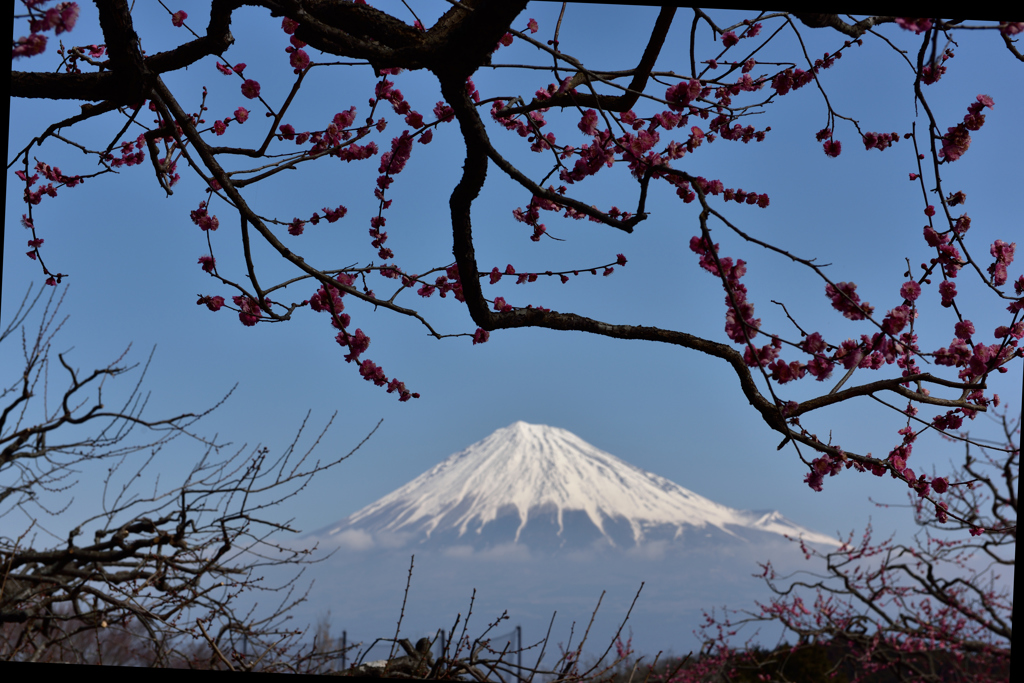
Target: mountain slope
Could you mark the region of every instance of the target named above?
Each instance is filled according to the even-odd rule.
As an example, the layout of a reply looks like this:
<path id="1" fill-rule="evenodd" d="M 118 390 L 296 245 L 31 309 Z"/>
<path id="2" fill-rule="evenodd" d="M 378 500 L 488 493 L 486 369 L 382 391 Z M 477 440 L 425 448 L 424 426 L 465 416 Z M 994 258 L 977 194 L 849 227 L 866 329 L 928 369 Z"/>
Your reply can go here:
<path id="1" fill-rule="evenodd" d="M 594 447 L 566 430 L 518 421 L 455 454 L 397 490 L 315 535 L 347 541 L 349 545 L 458 544 L 493 547 L 505 544 L 525 544 L 532 548 L 598 545 L 629 548 L 658 543 L 692 543 L 692 538 L 745 541 L 764 536 L 800 536 L 809 542 L 838 545 L 832 538 L 797 526 L 774 511 L 743 511 L 720 505 L 666 479 L 636 467 Z"/>

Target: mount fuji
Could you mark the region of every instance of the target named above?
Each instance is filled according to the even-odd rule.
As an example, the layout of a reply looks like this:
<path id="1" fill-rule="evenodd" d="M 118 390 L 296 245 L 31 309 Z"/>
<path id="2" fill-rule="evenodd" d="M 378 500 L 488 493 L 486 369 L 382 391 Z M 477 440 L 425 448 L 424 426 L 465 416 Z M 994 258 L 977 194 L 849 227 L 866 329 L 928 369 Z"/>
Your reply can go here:
<path id="1" fill-rule="evenodd" d="M 780 540 L 784 535 L 834 547 L 840 545 L 832 537 L 798 526 L 775 511 L 738 510 L 716 503 L 664 478 L 641 469 L 595 447 L 565 429 L 518 421 L 453 455 L 400 488 L 333 525 L 311 535 L 352 550 L 412 548 L 464 548 L 467 552 L 522 548 L 544 553 L 587 549 L 626 550 L 674 549 L 689 551 Z"/>

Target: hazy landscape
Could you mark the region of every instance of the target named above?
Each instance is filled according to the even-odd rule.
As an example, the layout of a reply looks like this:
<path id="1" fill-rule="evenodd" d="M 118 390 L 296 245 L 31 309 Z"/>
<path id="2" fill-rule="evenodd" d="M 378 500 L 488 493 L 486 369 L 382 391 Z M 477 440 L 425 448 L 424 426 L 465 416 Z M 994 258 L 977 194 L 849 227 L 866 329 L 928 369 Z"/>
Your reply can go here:
<path id="1" fill-rule="evenodd" d="M 507 617 L 491 634 L 503 634 L 521 625 L 524 645 L 542 640 L 554 614 L 551 643 L 577 643 L 601 600 L 585 651 L 604 651 L 640 592 L 624 632 L 641 652 L 675 651 L 678 655 L 701 646 L 692 632 L 701 625 L 703 611 L 724 606 L 754 608 L 754 600 L 769 597 L 757 563 L 770 559 L 780 571 L 813 567 L 785 535 L 802 535 L 828 550 L 839 544 L 829 536 L 797 526 L 775 511 L 741 511 L 723 506 L 591 446 L 566 430 L 517 422 L 449 458 L 386 497 L 304 539 L 334 553 L 328 560 L 310 567 L 303 578 L 316 580 L 309 599 L 294 612 L 297 619 L 315 623 L 329 614 L 333 636 L 344 630 L 350 643 L 394 636 L 412 556 L 416 556 L 402 624 L 402 635 L 413 640 L 451 627 L 460 613 L 465 619 L 475 590 L 469 633 L 476 636 L 507 611 Z M 763 633 L 763 640 L 772 646 L 777 633 Z"/>

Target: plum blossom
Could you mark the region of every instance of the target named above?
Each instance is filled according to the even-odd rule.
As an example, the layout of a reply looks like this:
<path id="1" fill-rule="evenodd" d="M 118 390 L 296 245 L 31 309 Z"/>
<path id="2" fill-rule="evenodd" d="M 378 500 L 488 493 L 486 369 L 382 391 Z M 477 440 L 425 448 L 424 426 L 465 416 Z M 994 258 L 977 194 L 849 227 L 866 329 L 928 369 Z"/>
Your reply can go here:
<path id="1" fill-rule="evenodd" d="M 895 21 L 897 25 L 906 30 L 911 31 L 918 35 L 931 29 L 933 21 L 929 18 L 896 17 Z"/>
<path id="2" fill-rule="evenodd" d="M 874 308 L 866 302 L 861 305 L 859 296 L 856 292 L 856 284 L 847 282 L 841 282 L 834 286 L 830 284 L 826 284 L 826 295 L 831 299 L 833 308 L 842 312 L 844 316 L 851 320 L 862 320 L 873 312 Z"/>
<path id="3" fill-rule="evenodd" d="M 172 24 L 176 27 L 182 27 L 185 19 L 187 19 L 188 15 L 185 11 L 178 11 L 172 14 Z"/>
<path id="4" fill-rule="evenodd" d="M 244 96 L 249 99 L 254 99 L 258 97 L 260 93 L 260 85 L 256 80 L 248 79 L 241 85 L 241 91 Z"/>
<path id="5" fill-rule="evenodd" d="M 210 310 L 215 312 L 222 308 L 225 302 L 224 298 L 220 296 L 200 296 L 197 305 L 206 305 Z"/>
<path id="6" fill-rule="evenodd" d="M 956 337 L 963 340 L 968 340 L 975 331 L 975 327 L 969 319 L 961 322 L 957 322 L 954 326 L 955 334 Z"/>
<path id="7" fill-rule="evenodd" d="M 942 146 L 939 152 L 939 156 L 944 158 L 948 162 L 956 161 L 965 153 L 970 146 L 971 142 L 971 138 L 965 125 L 961 123 L 956 126 L 947 128 L 947 135 L 943 136 L 942 141 Z"/>
<path id="8" fill-rule="evenodd" d="M 917 282 L 911 280 L 901 285 L 900 294 L 905 300 L 912 302 L 916 300 L 920 296 L 921 288 Z"/>
<path id="9" fill-rule="evenodd" d="M 295 71 L 295 73 L 300 73 L 309 67 L 310 61 L 308 54 L 303 49 L 296 49 L 290 54 L 289 62 Z"/>
<path id="10" fill-rule="evenodd" d="M 47 37 L 38 33 L 33 33 L 28 37 L 22 37 L 17 40 L 12 52 L 12 58 L 31 57 L 43 53 L 45 50 L 47 42 Z"/>
<path id="11" fill-rule="evenodd" d="M 1005 284 L 1008 278 L 1007 267 L 1013 262 L 1014 258 L 1016 243 L 1007 244 L 1003 240 L 997 239 L 990 248 L 990 253 L 996 260 L 992 265 L 988 266 L 987 271 L 992 277 L 993 284 L 997 286 Z"/>
<path id="12" fill-rule="evenodd" d="M 823 144 L 823 148 L 826 155 L 834 158 L 839 156 L 841 152 L 841 141 L 828 140 Z"/>

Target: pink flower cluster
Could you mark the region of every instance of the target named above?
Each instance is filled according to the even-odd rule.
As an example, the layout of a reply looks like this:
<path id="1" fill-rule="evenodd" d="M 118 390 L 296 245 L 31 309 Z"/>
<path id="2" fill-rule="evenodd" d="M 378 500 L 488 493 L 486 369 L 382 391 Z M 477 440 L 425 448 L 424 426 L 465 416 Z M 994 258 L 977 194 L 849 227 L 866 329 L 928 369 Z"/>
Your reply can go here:
<path id="1" fill-rule="evenodd" d="M 1007 244 L 1002 240 L 997 239 L 990 248 L 990 254 L 997 260 L 988 267 L 987 271 L 992 277 L 993 284 L 997 286 L 1005 284 L 1008 278 L 1007 267 L 1013 262 L 1014 258 L 1016 243 Z"/>
<path id="2" fill-rule="evenodd" d="M 209 216 L 207 208 L 207 202 L 203 200 L 200 204 L 198 209 L 190 212 L 190 218 L 194 224 L 198 225 L 203 231 L 217 230 L 219 226 L 219 221 L 216 216 Z"/>
<path id="3" fill-rule="evenodd" d="M 986 117 L 982 113 L 983 108 L 987 107 L 991 109 L 994 105 L 992 98 L 986 95 L 978 95 L 975 102 L 968 106 L 968 112 L 965 116 L 963 122 L 947 129 L 947 134 L 942 137 L 942 145 L 939 156 L 944 158 L 946 162 L 956 161 L 966 152 L 972 142 L 968 131 L 978 131 L 984 123 Z"/>
<path id="4" fill-rule="evenodd" d="M 22 4 L 29 10 L 30 22 L 30 37 L 22 37 L 15 41 L 12 53 L 12 58 L 30 57 L 40 54 L 46 50 L 47 37 L 41 34 L 52 29 L 57 36 L 74 28 L 80 13 L 80 8 L 76 2 L 62 2 L 54 7 L 47 10 L 40 16 L 36 15 L 36 6 L 47 0 L 22 0 Z"/>
<path id="5" fill-rule="evenodd" d="M 423 127 L 423 116 L 417 112 L 413 110 L 402 94 L 400 90 L 393 88 L 393 83 L 384 77 L 375 87 L 375 94 L 377 102 L 381 100 L 390 102 L 394 110 L 398 115 L 405 116 L 405 120 L 407 124 L 415 128 L 419 128 Z M 371 99 L 371 107 L 375 102 Z"/>
<path id="6" fill-rule="evenodd" d="M 939 255 L 929 261 L 933 264 L 940 263 L 943 267 L 945 274 L 951 278 L 956 278 L 960 268 L 963 264 L 959 250 L 949 243 L 949 233 L 938 233 L 929 226 L 924 226 L 924 237 L 929 246 L 935 247 Z M 948 297 L 951 302 L 955 292 L 955 287 L 953 293 Z M 947 298 L 944 293 L 944 300 Z"/>
<path id="7" fill-rule="evenodd" d="M 441 298 L 445 298 L 448 292 L 452 292 L 457 301 L 464 302 L 457 264 L 452 264 L 446 268 L 446 275 L 437 277 L 434 285 L 423 284 L 417 292 L 421 297 L 428 298 L 436 291 L 440 294 Z"/>
<path id="8" fill-rule="evenodd" d="M 243 325 L 248 326 L 255 326 L 261 316 L 260 304 L 255 300 L 247 296 L 235 296 L 231 299 L 239 308 L 239 318 Z M 269 299 L 265 298 L 264 303 L 268 308 L 271 303 Z"/>
<path id="9" fill-rule="evenodd" d="M 299 74 L 310 67 L 310 60 L 307 53 L 302 49 L 307 44 L 293 35 L 290 38 L 291 45 L 285 48 L 286 53 L 290 54 L 289 62 L 293 69 L 295 75 Z"/>
<path id="10" fill-rule="evenodd" d="M 699 263 L 701 267 L 713 275 L 722 277 L 724 287 L 727 293 L 726 302 L 727 309 L 725 330 L 730 339 L 738 343 L 746 343 L 757 336 L 762 320 L 753 318 L 754 306 L 746 300 L 747 289 L 739 280 L 746 272 L 746 263 L 741 259 L 737 260 L 734 266 L 731 256 L 717 259 L 721 266 L 721 272 L 714 258 L 719 248 L 718 243 L 711 246 L 706 238 L 699 236 L 692 236 L 688 247 L 700 256 Z M 767 357 L 760 357 L 756 360 L 750 357 L 750 346 L 747 345 L 745 360 L 749 365 L 766 364 Z M 764 350 L 766 354 L 770 354 L 766 346 Z"/>
<path id="11" fill-rule="evenodd" d="M 30 189 L 39 179 L 38 173 L 28 176 L 23 170 L 14 172 L 18 178 L 26 182 L 26 187 L 24 191 L 24 202 L 33 205 L 38 205 L 43 195 L 57 197 L 57 187 L 63 186 L 68 187 L 74 187 L 84 181 L 80 176 L 65 176 L 58 167 L 51 167 L 46 163 L 38 161 L 34 169 L 52 182 L 39 187 L 35 190 Z"/>
<path id="12" fill-rule="evenodd" d="M 212 296 L 214 297 L 200 295 L 197 305 L 206 305 L 210 310 L 215 312 L 221 309 L 225 302 L 224 298 L 220 296 Z"/>
<path id="13" fill-rule="evenodd" d="M 1024 351 L 1017 350 L 1017 338 L 1010 339 L 1004 344 L 976 344 L 972 346 L 967 339 L 956 337 L 949 346 L 938 349 L 934 354 L 934 360 L 937 365 L 962 368 L 958 375 L 963 382 L 972 382 L 992 371 L 1004 373 L 1008 370 L 1003 366 L 1015 357 L 1024 355 Z M 1012 328 L 1006 328 L 1007 335 L 996 335 L 1002 338 L 1010 336 Z"/>
<path id="14" fill-rule="evenodd" d="M 834 476 L 841 472 L 845 463 L 846 468 L 851 466 L 853 461 L 847 459 L 840 449 L 838 454 L 829 454 L 821 456 L 812 461 L 810 470 L 804 479 L 810 488 L 818 492 L 823 491 L 823 481 L 825 475 Z"/>
<path id="15" fill-rule="evenodd" d="M 831 299 L 833 308 L 843 313 L 844 317 L 853 320 L 862 320 L 873 313 L 873 307 L 866 302 L 862 304 L 856 290 L 856 284 L 847 282 L 841 282 L 834 286 L 830 284 L 826 284 L 826 295 Z"/>
<path id="16" fill-rule="evenodd" d="M 905 30 L 912 31 L 916 34 L 920 34 L 931 29 L 932 25 L 932 20 L 928 18 L 897 17 L 895 20 L 896 24 Z"/>
<path id="17" fill-rule="evenodd" d="M 866 150 L 874 149 L 883 150 L 887 149 L 890 145 L 896 143 L 900 138 L 898 134 L 894 132 L 887 134 L 868 132 L 862 138 Z"/>

